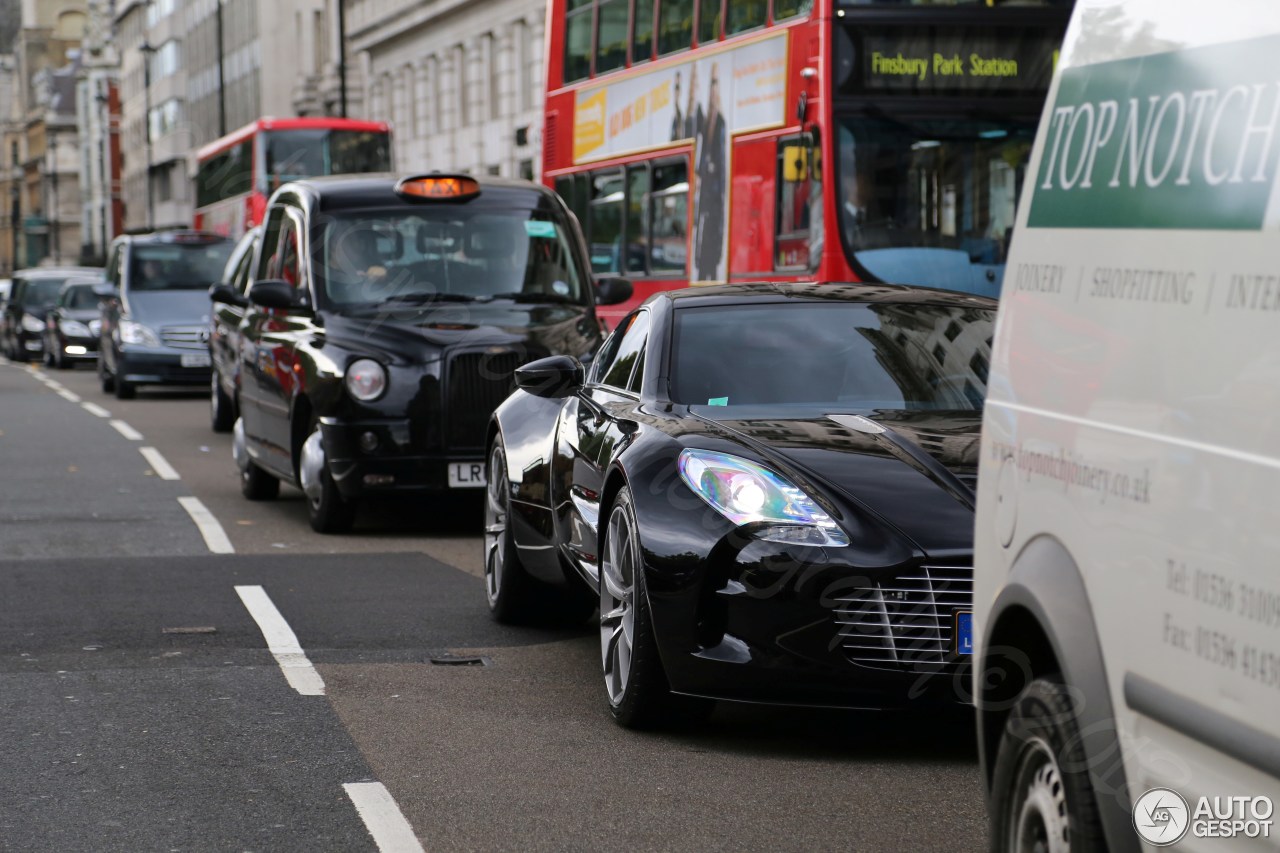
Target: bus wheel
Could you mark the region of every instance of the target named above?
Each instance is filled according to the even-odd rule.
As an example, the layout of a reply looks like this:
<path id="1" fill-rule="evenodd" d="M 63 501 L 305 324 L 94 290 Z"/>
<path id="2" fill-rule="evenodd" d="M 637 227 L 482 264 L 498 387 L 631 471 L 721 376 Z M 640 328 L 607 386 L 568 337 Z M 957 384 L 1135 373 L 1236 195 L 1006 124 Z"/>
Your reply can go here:
<path id="1" fill-rule="evenodd" d="M 1033 680 L 1020 695 L 1008 717 L 995 762 L 991 813 L 994 849 L 1016 853 L 1092 853 L 1107 850 L 1095 797 L 1089 780 L 1087 760 L 1081 743 L 1071 696 L 1058 676 Z"/>

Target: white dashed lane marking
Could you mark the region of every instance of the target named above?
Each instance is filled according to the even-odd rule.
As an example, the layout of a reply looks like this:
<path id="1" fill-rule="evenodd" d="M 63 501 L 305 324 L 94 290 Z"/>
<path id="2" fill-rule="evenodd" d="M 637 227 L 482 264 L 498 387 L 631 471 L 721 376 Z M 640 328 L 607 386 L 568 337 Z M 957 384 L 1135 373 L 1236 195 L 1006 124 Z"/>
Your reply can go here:
<path id="1" fill-rule="evenodd" d="M 385 786 L 378 782 L 344 783 L 344 788 L 374 839 L 380 853 L 425 853 L 406 818 Z"/>
<path id="2" fill-rule="evenodd" d="M 81 406 L 88 412 L 100 418 L 110 418 L 110 412 L 102 407 L 94 403 L 85 401 L 81 403 Z"/>
<path id="3" fill-rule="evenodd" d="M 234 548 L 221 525 L 213 515 L 197 497 L 179 497 L 178 501 L 188 513 L 197 526 L 211 553 L 220 554 L 227 554 L 234 553 Z"/>
<path id="4" fill-rule="evenodd" d="M 108 422 L 114 429 L 127 439 L 134 441 L 139 441 L 143 440 L 143 435 L 124 421 L 115 419 Z"/>
<path id="5" fill-rule="evenodd" d="M 303 651 L 295 634 L 261 586 L 235 586 L 236 590 L 246 608 L 257 623 L 272 654 L 275 658 L 289 684 L 302 695 L 325 695 L 325 684 Z"/>
<path id="6" fill-rule="evenodd" d="M 143 447 L 138 450 L 151 466 L 156 475 L 163 480 L 180 480 L 180 475 L 156 449 L 151 447 Z"/>

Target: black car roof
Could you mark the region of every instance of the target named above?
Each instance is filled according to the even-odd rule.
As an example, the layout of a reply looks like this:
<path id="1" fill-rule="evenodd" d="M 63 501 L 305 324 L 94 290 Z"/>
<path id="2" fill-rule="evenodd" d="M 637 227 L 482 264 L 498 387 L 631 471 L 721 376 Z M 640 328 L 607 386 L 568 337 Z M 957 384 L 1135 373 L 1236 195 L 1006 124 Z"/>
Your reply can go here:
<path id="1" fill-rule="evenodd" d="M 115 239 L 120 242 L 137 243 L 154 243 L 161 244 L 187 241 L 194 237 L 205 238 L 210 242 L 231 241 L 229 237 L 211 232 L 189 229 L 173 229 L 171 230 L 122 235 Z"/>
<path id="2" fill-rule="evenodd" d="M 833 302 L 909 303 L 990 309 L 997 307 L 997 300 L 983 296 L 917 286 L 851 283 L 781 282 L 751 282 L 722 285 L 698 286 L 655 293 L 649 300 L 667 299 L 678 308 L 731 305 L 761 302 Z"/>
<path id="3" fill-rule="evenodd" d="M 406 177 L 422 177 L 425 173 L 375 173 L 307 178 L 287 183 L 276 192 L 292 189 L 315 199 L 322 210 L 411 206 L 430 206 L 432 202 L 409 200 L 395 193 L 395 186 Z M 509 202 L 520 196 L 525 196 L 525 206 L 554 195 L 546 186 L 529 181 L 492 176 L 467 176 L 480 184 L 481 197 L 497 195 Z M 448 205 L 453 202 L 436 202 L 435 204 Z"/>

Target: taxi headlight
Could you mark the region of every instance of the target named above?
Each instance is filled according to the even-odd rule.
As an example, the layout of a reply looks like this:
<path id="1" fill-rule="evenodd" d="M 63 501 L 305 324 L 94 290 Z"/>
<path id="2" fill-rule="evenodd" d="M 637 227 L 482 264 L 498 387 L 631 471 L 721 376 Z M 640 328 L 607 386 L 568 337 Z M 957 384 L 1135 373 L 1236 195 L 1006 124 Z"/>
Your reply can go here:
<path id="1" fill-rule="evenodd" d="M 46 326 L 45 322 L 31 314 L 24 314 L 21 320 L 22 327 L 27 331 L 33 333 L 38 333 L 43 332 Z"/>
<path id="2" fill-rule="evenodd" d="M 90 337 L 91 333 L 88 327 L 83 323 L 73 320 L 63 320 L 61 323 L 61 329 L 64 335 L 83 337 Z"/>
<path id="3" fill-rule="evenodd" d="M 140 345 L 152 347 L 160 347 L 159 338 L 153 330 L 142 324 L 131 320 L 121 319 L 118 326 L 121 343 L 125 344 Z"/>
<path id="4" fill-rule="evenodd" d="M 355 399 L 365 402 L 376 400 L 385 392 L 388 382 L 386 370 L 380 363 L 370 359 L 358 359 L 349 366 L 345 375 L 345 384 L 348 391 Z"/>

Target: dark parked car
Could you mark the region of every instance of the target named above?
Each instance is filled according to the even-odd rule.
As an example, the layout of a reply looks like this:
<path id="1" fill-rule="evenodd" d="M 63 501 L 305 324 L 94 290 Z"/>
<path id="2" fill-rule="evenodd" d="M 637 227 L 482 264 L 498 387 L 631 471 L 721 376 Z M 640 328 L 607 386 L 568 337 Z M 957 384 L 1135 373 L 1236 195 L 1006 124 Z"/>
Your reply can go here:
<path id="1" fill-rule="evenodd" d="M 602 665 L 610 708 L 622 725 L 639 726 L 709 709 L 712 699 L 864 708 L 902 706 L 910 697 L 954 703 L 969 655 L 975 458 L 996 304 L 988 299 L 916 288 L 801 284 L 744 284 L 659 293 L 618 325 L 587 372 L 572 356 L 539 360 L 516 371 L 519 390 L 495 412 L 487 438 L 488 498 L 485 511 L 486 587 L 489 605 L 499 621 L 585 617 L 599 605 Z"/>
<path id="2" fill-rule="evenodd" d="M 6 356 L 15 361 L 22 361 L 43 356 L 47 315 L 57 301 L 61 288 L 70 278 L 101 276 L 102 270 L 82 267 L 52 267 L 20 270 L 13 274 L 11 289 L 0 324 L 0 346 Z"/>
<path id="3" fill-rule="evenodd" d="M 103 285 L 102 276 L 69 279 L 62 287 L 56 304 L 47 316 L 44 347 L 44 365 L 62 369 L 71 368 L 75 363 L 96 360 L 99 346 L 100 324 L 100 291 Z"/>
<path id="4" fill-rule="evenodd" d="M 350 528 L 358 502 L 369 495 L 440 494 L 483 486 L 485 428 L 492 411 L 513 389 L 513 372 L 521 363 L 553 354 L 584 356 L 595 351 L 602 337 L 594 303 L 628 299 L 631 285 L 613 278 L 594 287 L 584 245 L 567 209 L 557 195 L 532 182 L 432 174 L 401 179 L 391 176 L 334 177 L 286 184 L 272 196 L 249 298 L 253 302 L 241 326 L 239 412 L 232 439 L 246 497 L 274 498 L 283 479 L 305 491 L 312 526 L 323 533 Z"/>
<path id="5" fill-rule="evenodd" d="M 232 253 L 223 274 L 222 281 L 210 288 L 209 294 L 213 304 L 210 312 L 209 351 L 212 362 L 211 395 L 211 427 L 216 432 L 230 432 L 239 414 L 240 375 L 239 352 L 241 341 L 239 328 L 249 304 L 247 293 L 262 234 L 262 227 L 255 227 L 243 236 Z"/>
<path id="6" fill-rule="evenodd" d="M 208 351 L 209 287 L 221 280 L 226 263 L 235 244 L 223 236 L 193 231 L 173 231 L 150 234 L 120 236 L 112 243 L 106 271 L 107 281 L 115 292 L 103 302 L 99 376 L 104 393 L 114 391 L 119 399 L 133 398 L 139 385 L 208 385 L 212 366 Z"/>

